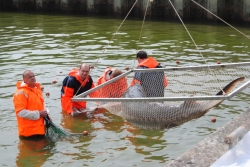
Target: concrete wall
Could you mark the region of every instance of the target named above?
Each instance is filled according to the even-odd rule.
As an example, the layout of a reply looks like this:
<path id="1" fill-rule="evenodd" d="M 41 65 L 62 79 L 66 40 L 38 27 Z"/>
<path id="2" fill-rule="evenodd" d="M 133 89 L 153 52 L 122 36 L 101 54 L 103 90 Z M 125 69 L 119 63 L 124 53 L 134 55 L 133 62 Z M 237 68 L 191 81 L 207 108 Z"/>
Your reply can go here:
<path id="1" fill-rule="evenodd" d="M 172 3 L 180 17 L 185 21 L 203 21 L 220 22 L 219 20 L 194 2 L 196 2 L 205 8 L 229 23 L 237 22 L 238 23 L 250 23 L 250 0 L 195 0 L 193 3 L 193 0 L 134 0 L 0 0 L 0 11 L 12 11 L 25 12 L 54 13 L 67 14 L 107 16 L 124 18 L 128 13 L 134 4 L 134 7 L 128 17 L 139 18 L 143 18 L 144 14 L 147 8 L 147 19 L 156 20 L 178 20 L 177 15 L 171 4 Z"/>
<path id="2" fill-rule="evenodd" d="M 185 153 L 168 164 L 166 167 L 207 167 L 211 166 L 214 162 L 222 156 L 230 149 L 230 145 L 229 144 L 225 142 L 225 138 L 244 124 L 248 127 L 250 127 L 250 109 L 248 109 L 248 110 L 238 116 L 229 122 L 224 126 L 220 128 L 215 132 L 210 135 L 202 141 L 198 143 L 195 147 L 185 152 Z"/>

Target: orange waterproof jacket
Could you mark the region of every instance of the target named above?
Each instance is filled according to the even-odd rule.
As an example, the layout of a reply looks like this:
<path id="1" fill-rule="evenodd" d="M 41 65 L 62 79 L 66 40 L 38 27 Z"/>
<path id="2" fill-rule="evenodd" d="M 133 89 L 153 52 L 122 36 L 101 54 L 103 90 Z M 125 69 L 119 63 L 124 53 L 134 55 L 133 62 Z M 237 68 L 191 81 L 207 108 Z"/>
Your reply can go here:
<path id="1" fill-rule="evenodd" d="M 20 111 L 24 109 L 32 111 L 39 110 L 44 110 L 44 99 L 42 93 L 41 88 L 39 83 L 36 83 L 36 87 L 35 88 L 31 88 L 25 83 L 21 81 L 16 83 L 17 89 L 13 97 L 13 101 L 16 115 L 18 124 L 18 128 L 19 136 L 23 136 L 27 137 L 29 136 L 38 134 L 39 135 L 44 135 L 45 133 L 45 128 L 44 121 L 43 117 L 41 117 L 37 120 L 30 120 L 23 118 L 19 117 L 18 114 Z"/>
<path id="2" fill-rule="evenodd" d="M 100 98 L 118 98 L 122 96 L 127 89 L 128 87 L 127 81 L 125 77 L 124 77 L 120 79 L 99 89 L 99 94 Z M 107 67 L 101 77 L 99 77 L 97 81 L 97 85 L 100 85 L 106 82 L 106 76 L 108 72 L 113 71 L 113 69 L 109 67 L 108 68 Z"/>
<path id="3" fill-rule="evenodd" d="M 156 72 L 150 73 L 136 72 L 134 77 L 131 83 L 131 87 L 132 86 L 136 83 L 138 83 L 142 85 L 147 94 L 147 97 L 163 97 L 164 95 L 164 86 L 165 88 L 168 84 L 168 81 L 165 75 L 164 76 L 164 72 Z M 138 68 L 142 69 L 153 68 L 162 68 L 160 65 L 154 58 L 150 57 L 144 61 L 139 64 L 138 63 Z M 159 91 L 158 94 L 157 91 L 158 91 Z M 159 92 L 160 92 L 161 92 L 160 95 Z"/>
<path id="4" fill-rule="evenodd" d="M 72 102 L 72 100 L 73 96 L 78 95 L 95 87 L 95 86 L 91 77 L 92 76 L 88 76 L 83 82 L 80 78 L 79 73 L 79 69 L 73 69 L 73 70 L 69 72 L 69 74 L 63 81 L 63 83 L 61 91 L 61 104 L 62 110 L 68 112 L 66 113 L 70 113 L 73 112 L 72 107 L 79 109 L 86 108 L 86 103 L 85 101 L 81 102 Z M 98 91 L 97 93 L 96 91 L 88 95 L 91 97 L 98 97 Z"/>
<path id="5" fill-rule="evenodd" d="M 109 67 L 107 67 L 103 73 L 102 76 L 100 76 L 97 80 L 97 85 L 101 85 L 103 83 L 107 81 L 106 78 L 107 73 L 111 71 L 113 71 L 113 69 Z"/>

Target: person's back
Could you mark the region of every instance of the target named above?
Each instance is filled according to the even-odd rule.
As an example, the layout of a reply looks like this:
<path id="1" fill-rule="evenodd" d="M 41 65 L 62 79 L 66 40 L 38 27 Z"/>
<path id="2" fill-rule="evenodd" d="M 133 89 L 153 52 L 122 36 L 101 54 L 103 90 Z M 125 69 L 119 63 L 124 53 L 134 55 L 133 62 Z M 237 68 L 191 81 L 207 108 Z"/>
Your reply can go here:
<path id="1" fill-rule="evenodd" d="M 122 96 L 125 91 L 126 91 L 128 87 L 126 78 L 124 77 L 99 89 L 99 94 L 101 98 L 118 98 Z M 122 74 L 122 71 L 118 69 L 113 69 L 109 67 L 104 71 L 104 72 L 102 76 L 99 79 L 98 77 L 97 85 L 100 85 L 110 80 L 111 79 L 116 77 Z"/>
<path id="2" fill-rule="evenodd" d="M 145 92 L 147 97 L 164 97 L 164 88 L 167 86 L 168 82 L 165 76 L 163 71 L 153 71 L 149 72 L 136 72 L 133 80 L 131 84 L 132 87 L 136 82 L 137 82 L 141 84 Z M 136 56 L 139 63 L 138 65 L 138 69 L 158 68 L 162 68 L 160 64 L 154 58 L 150 57 L 148 59 L 147 53 L 144 51 L 139 51 Z"/>
<path id="3" fill-rule="evenodd" d="M 114 88 L 116 89 L 110 90 L 113 92 L 111 96 L 114 98 L 117 98 L 122 97 L 122 96 L 124 93 L 128 88 L 127 80 L 126 77 L 123 77 L 118 80 L 112 83 L 113 87 Z M 122 71 L 118 69 L 116 69 L 112 72 L 111 76 L 111 80 L 112 79 L 122 74 Z"/>

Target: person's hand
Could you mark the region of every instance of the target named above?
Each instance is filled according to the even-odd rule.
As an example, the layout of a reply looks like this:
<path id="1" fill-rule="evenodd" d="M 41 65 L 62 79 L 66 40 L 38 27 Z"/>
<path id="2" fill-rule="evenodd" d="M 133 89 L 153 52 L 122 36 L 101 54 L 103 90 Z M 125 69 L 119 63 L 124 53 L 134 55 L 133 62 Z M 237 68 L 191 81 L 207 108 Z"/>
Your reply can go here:
<path id="1" fill-rule="evenodd" d="M 46 108 L 47 113 L 50 120 L 52 123 L 52 119 L 49 114 L 49 110 L 50 109 Z"/>
<path id="2" fill-rule="evenodd" d="M 92 107 L 88 108 L 85 108 L 80 110 L 81 113 L 86 113 L 87 118 L 93 118 L 94 116 L 94 112 L 97 111 L 98 108 L 96 107 Z"/>
<path id="3" fill-rule="evenodd" d="M 78 110 L 82 113 L 84 113 L 85 111 L 85 113 L 89 112 L 93 112 L 93 113 L 98 110 L 98 107 L 92 107 L 88 108 L 82 108 Z"/>
<path id="4" fill-rule="evenodd" d="M 71 116 L 73 117 L 76 116 L 81 113 L 80 111 L 75 108 L 71 108 L 74 110 L 71 112 Z"/>
<path id="5" fill-rule="evenodd" d="M 52 122 L 52 119 L 48 113 L 48 116 L 51 122 Z"/>
<path id="6" fill-rule="evenodd" d="M 40 111 L 39 112 L 40 116 L 44 117 L 48 115 L 48 114 L 47 110 L 42 110 Z"/>
<path id="7" fill-rule="evenodd" d="M 87 110 L 86 115 L 88 119 L 89 117 L 89 119 L 94 117 L 94 114 L 92 112 L 88 112 Z"/>

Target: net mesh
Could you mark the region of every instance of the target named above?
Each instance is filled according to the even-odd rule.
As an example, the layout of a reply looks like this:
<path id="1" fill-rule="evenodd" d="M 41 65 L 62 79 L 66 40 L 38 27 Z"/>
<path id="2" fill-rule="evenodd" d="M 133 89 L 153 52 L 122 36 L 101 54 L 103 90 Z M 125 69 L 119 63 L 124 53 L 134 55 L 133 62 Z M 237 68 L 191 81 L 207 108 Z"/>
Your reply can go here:
<path id="1" fill-rule="evenodd" d="M 49 140 L 56 141 L 68 139 L 71 139 L 73 135 L 74 136 L 78 135 L 80 134 L 74 134 L 66 131 L 58 126 L 52 122 L 48 116 L 46 118 L 45 116 L 46 132 L 46 136 Z"/>
<path id="2" fill-rule="evenodd" d="M 178 125 L 194 118 L 200 117 L 210 109 L 218 105 L 224 100 L 228 100 L 246 88 L 250 82 L 249 77 L 250 79 L 250 63 L 240 63 L 222 64 L 201 66 L 181 67 L 154 69 L 136 69 L 129 71 L 82 94 L 72 99 L 74 101 L 95 101 L 99 106 L 104 108 L 113 114 L 121 116 L 134 125 L 140 128 L 147 129 L 166 128 Z M 96 98 L 82 98 L 94 91 L 105 91 L 110 96 L 103 96 Z M 121 85 L 129 85 L 134 79 L 139 80 L 141 83 L 129 88 Z M 169 84 L 164 88 L 165 83 L 164 76 L 166 76 Z M 120 83 L 122 79 L 125 80 L 126 84 L 115 84 L 119 81 Z"/>

